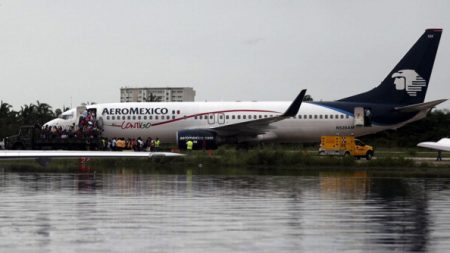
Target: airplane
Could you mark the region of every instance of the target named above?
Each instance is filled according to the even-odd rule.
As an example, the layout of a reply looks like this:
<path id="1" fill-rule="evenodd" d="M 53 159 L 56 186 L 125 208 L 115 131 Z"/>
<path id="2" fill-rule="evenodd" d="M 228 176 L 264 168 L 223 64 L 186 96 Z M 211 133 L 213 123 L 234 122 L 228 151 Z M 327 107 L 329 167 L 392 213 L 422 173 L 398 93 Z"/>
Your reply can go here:
<path id="1" fill-rule="evenodd" d="M 438 151 L 437 159 L 438 161 L 442 160 L 442 151 L 450 151 L 450 138 L 441 138 L 439 141 L 435 142 L 427 141 L 429 142 L 421 142 L 416 145 L 419 147 L 433 149 Z"/>
<path id="2" fill-rule="evenodd" d="M 78 125 L 78 120 L 84 110 L 94 115 L 98 126 L 103 130 L 102 136 L 109 138 L 121 137 L 126 138 L 159 138 L 162 143 L 177 143 L 180 149 L 185 149 L 187 140 L 194 141 L 194 149 L 215 149 L 219 145 L 226 143 L 241 145 L 257 142 L 271 142 L 294 143 L 318 142 L 323 135 L 347 135 L 362 136 L 389 129 L 397 129 L 409 123 L 422 119 L 435 106 L 447 100 L 443 99 L 424 102 L 441 35 L 443 29 L 427 29 L 407 53 L 378 86 L 366 92 L 329 102 L 316 101 L 310 102 L 302 102 L 306 90 L 302 90 L 293 101 L 275 102 L 158 102 L 112 103 L 95 104 L 74 108 L 62 114 L 62 117 L 48 122 L 43 126 L 60 126 L 65 128 Z"/>

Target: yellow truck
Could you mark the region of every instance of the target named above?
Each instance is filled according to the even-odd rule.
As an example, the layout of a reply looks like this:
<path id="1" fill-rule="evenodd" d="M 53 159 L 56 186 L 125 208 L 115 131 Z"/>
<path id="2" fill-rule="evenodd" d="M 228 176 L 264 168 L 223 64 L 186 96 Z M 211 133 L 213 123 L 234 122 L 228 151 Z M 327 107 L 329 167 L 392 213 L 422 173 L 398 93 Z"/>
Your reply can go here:
<path id="1" fill-rule="evenodd" d="M 333 155 L 352 156 L 358 159 L 364 156 L 367 160 L 371 160 L 374 154 L 374 148 L 371 146 L 365 144 L 361 141 L 359 139 L 355 139 L 354 136 L 321 136 L 321 141 L 319 151 L 319 155 Z"/>

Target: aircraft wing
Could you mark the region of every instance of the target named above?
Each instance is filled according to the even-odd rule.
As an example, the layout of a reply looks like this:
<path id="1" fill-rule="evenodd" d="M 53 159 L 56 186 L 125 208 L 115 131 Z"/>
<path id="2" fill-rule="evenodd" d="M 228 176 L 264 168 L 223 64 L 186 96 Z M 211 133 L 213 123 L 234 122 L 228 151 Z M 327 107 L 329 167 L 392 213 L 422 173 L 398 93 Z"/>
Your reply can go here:
<path id="1" fill-rule="evenodd" d="M 423 103 L 414 104 L 400 107 L 395 107 L 394 109 L 401 112 L 413 112 L 425 110 L 430 109 L 435 106 L 446 101 L 448 99 L 439 99 L 441 100 L 437 100 Z"/>
<path id="2" fill-rule="evenodd" d="M 418 144 L 417 145 L 417 146 L 427 148 L 444 151 L 450 151 L 450 138 L 443 138 L 436 142 L 422 142 Z"/>
<path id="3" fill-rule="evenodd" d="M 120 152 L 104 151 L 83 151 L 49 150 L 0 150 L 0 159 L 15 159 L 38 158 L 68 158 L 91 157 L 100 157 L 104 158 L 113 157 L 140 157 L 144 158 L 159 157 L 167 157 L 184 156 L 184 154 L 175 153 L 169 152 L 142 152 L 124 151 Z"/>
<path id="4" fill-rule="evenodd" d="M 285 112 L 279 116 L 267 118 L 258 119 L 229 125 L 211 128 L 219 134 L 224 136 L 228 136 L 237 134 L 242 135 L 252 135 L 252 136 L 265 133 L 272 128 L 269 124 L 276 122 L 292 117 L 296 116 L 298 112 L 304 97 L 306 93 L 306 89 L 303 89 L 297 96 Z"/>

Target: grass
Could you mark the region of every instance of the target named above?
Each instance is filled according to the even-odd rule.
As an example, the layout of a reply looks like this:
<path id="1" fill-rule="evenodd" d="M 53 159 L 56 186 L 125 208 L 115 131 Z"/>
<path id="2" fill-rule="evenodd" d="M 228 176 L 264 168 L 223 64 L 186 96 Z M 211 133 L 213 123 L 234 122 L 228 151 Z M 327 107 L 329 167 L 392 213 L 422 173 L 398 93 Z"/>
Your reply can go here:
<path id="1" fill-rule="evenodd" d="M 327 156 L 319 156 L 314 148 L 306 148 L 279 147 L 275 146 L 248 150 L 238 150 L 231 148 L 221 148 L 211 153 L 203 151 L 193 151 L 184 157 L 166 158 L 102 158 L 91 159 L 88 163 L 84 164 L 77 159 L 60 159 L 52 161 L 46 166 L 42 166 L 32 160 L 10 161 L 0 161 L 0 168 L 17 171 L 30 170 L 35 171 L 76 172 L 93 169 L 103 171 L 117 170 L 123 168 L 156 173 L 175 173 L 189 169 L 203 170 L 212 173 L 219 171 L 225 172 L 230 171 L 238 172 L 253 169 L 272 171 L 277 170 L 287 170 L 294 171 L 328 169 L 357 169 L 382 170 L 386 168 L 392 170 L 397 168 L 402 169 L 406 168 L 410 169 L 439 168 L 450 168 L 450 163 L 416 162 L 409 157 L 421 157 L 425 156 L 420 149 L 380 149 L 375 151 L 376 159 L 367 162 L 365 159 L 357 160 L 351 157 Z M 436 152 L 428 152 L 428 157 L 434 157 Z"/>

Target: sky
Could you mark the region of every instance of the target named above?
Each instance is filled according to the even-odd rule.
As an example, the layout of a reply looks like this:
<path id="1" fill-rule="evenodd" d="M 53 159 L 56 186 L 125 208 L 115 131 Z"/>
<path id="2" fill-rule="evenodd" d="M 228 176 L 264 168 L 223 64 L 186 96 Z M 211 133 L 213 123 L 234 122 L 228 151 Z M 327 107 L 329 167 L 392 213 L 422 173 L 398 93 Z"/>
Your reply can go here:
<path id="1" fill-rule="evenodd" d="M 234 101 L 238 100 L 279 101 L 293 100 L 300 90 L 304 89 L 316 100 L 335 100 L 372 89 L 379 84 L 428 27 L 444 29 L 425 101 L 450 97 L 450 0 L 407 0 L 403 1 L 329 0 L 296 1 L 288 0 L 225 0 L 221 1 L 171 0 L 79 0 L 75 1 L 55 0 L 0 0 L 0 99 L 18 109 L 25 104 L 43 102 L 50 104 L 54 109 L 79 105 L 84 102 L 120 102 L 120 87 L 187 86 L 196 89 L 196 101 Z M 450 102 L 444 102 L 438 109 L 450 109 Z"/>

